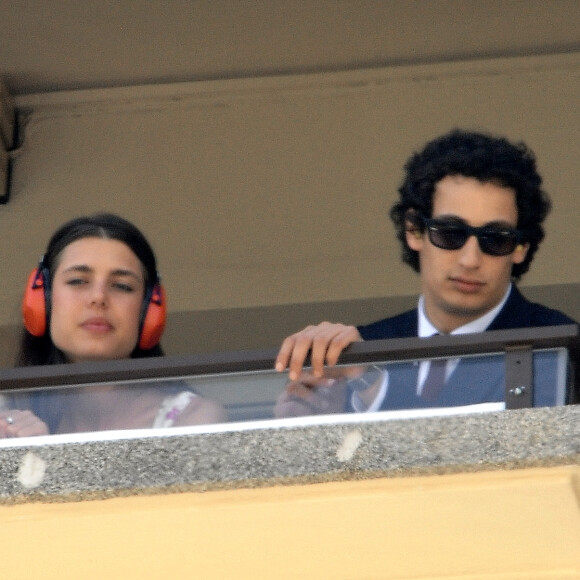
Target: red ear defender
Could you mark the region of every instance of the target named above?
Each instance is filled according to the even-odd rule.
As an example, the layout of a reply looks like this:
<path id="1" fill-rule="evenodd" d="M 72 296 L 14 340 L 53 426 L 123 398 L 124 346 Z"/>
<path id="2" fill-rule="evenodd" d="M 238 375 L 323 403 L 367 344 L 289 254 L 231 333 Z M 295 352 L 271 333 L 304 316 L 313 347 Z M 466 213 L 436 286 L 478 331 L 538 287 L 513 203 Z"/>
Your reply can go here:
<path id="1" fill-rule="evenodd" d="M 41 337 L 46 333 L 47 317 L 44 277 L 39 268 L 35 268 L 31 273 L 28 279 L 23 299 L 22 306 L 23 319 L 24 325 L 27 331 L 34 336 Z"/>
<path id="2" fill-rule="evenodd" d="M 156 346 L 159 342 L 165 327 L 166 317 L 166 297 L 164 288 L 158 283 L 154 286 L 145 316 L 141 332 L 139 343 L 139 348 L 143 350 L 148 350 Z"/>

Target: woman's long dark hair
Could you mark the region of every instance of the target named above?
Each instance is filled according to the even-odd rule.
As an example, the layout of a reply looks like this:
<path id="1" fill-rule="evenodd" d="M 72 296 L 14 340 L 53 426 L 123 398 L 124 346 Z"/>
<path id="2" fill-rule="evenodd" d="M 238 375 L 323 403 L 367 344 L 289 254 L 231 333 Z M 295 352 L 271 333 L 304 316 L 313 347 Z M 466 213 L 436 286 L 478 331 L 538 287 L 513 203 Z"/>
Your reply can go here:
<path id="1" fill-rule="evenodd" d="M 118 240 L 127 245 L 142 263 L 145 273 L 145 299 L 141 315 L 141 325 L 146 310 L 150 291 L 158 280 L 158 275 L 155 255 L 149 243 L 139 229 L 128 221 L 114 214 L 102 213 L 94 215 L 76 218 L 64 224 L 53 234 L 41 263 L 45 276 L 45 292 L 47 305 L 47 318 L 50 317 L 51 280 L 57 267 L 63 250 L 74 241 L 85 238 L 96 238 Z M 42 337 L 35 337 L 24 328 L 15 366 L 48 365 L 66 363 L 66 359 L 62 352 L 54 345 L 48 331 Z M 142 350 L 137 345 L 130 358 L 154 357 L 163 355 L 162 348 L 158 345 L 148 350 Z M 47 320 L 47 330 L 49 327 L 49 320 Z"/>

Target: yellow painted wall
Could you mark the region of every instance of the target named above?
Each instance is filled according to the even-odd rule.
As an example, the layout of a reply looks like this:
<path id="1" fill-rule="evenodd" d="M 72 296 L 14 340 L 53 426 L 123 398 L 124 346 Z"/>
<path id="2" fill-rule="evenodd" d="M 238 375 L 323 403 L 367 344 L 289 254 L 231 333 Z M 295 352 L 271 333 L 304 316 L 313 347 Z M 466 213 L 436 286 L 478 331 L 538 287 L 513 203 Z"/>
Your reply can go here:
<path id="1" fill-rule="evenodd" d="M 552 580 L 580 578 L 580 469 L 576 466 L 421 477 L 371 480 L 151 496 L 139 496 L 73 503 L 32 503 L 0 507 L 0 573 L 2 578 L 85 579 L 96 578 L 311 579 L 355 579 Z"/>

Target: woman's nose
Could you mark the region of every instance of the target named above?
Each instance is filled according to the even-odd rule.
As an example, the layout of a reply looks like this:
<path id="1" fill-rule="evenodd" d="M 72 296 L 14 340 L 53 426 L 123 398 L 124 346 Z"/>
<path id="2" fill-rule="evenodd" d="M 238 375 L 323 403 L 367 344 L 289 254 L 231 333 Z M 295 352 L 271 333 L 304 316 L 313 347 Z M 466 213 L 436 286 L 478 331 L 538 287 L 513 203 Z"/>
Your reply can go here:
<path id="1" fill-rule="evenodd" d="M 92 285 L 90 297 L 91 304 L 95 304 L 100 306 L 106 304 L 107 300 L 107 292 L 105 284 L 101 283 L 96 283 Z"/>

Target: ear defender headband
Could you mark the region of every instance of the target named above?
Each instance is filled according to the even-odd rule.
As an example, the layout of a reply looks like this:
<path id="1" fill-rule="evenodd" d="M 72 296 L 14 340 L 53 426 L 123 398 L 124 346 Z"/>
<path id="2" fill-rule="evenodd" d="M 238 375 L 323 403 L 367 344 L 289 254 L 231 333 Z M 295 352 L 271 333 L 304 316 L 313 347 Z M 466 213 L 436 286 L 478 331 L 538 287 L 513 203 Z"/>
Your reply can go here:
<path id="1" fill-rule="evenodd" d="M 50 274 L 42 259 L 39 266 L 32 271 L 28 279 L 22 303 L 23 322 L 27 331 L 34 336 L 41 337 L 47 333 L 48 321 L 50 317 Z M 153 286 L 148 288 L 146 292 L 141 318 L 138 347 L 143 350 L 150 350 L 158 344 L 165 327 L 167 307 L 165 290 L 158 279 Z"/>

